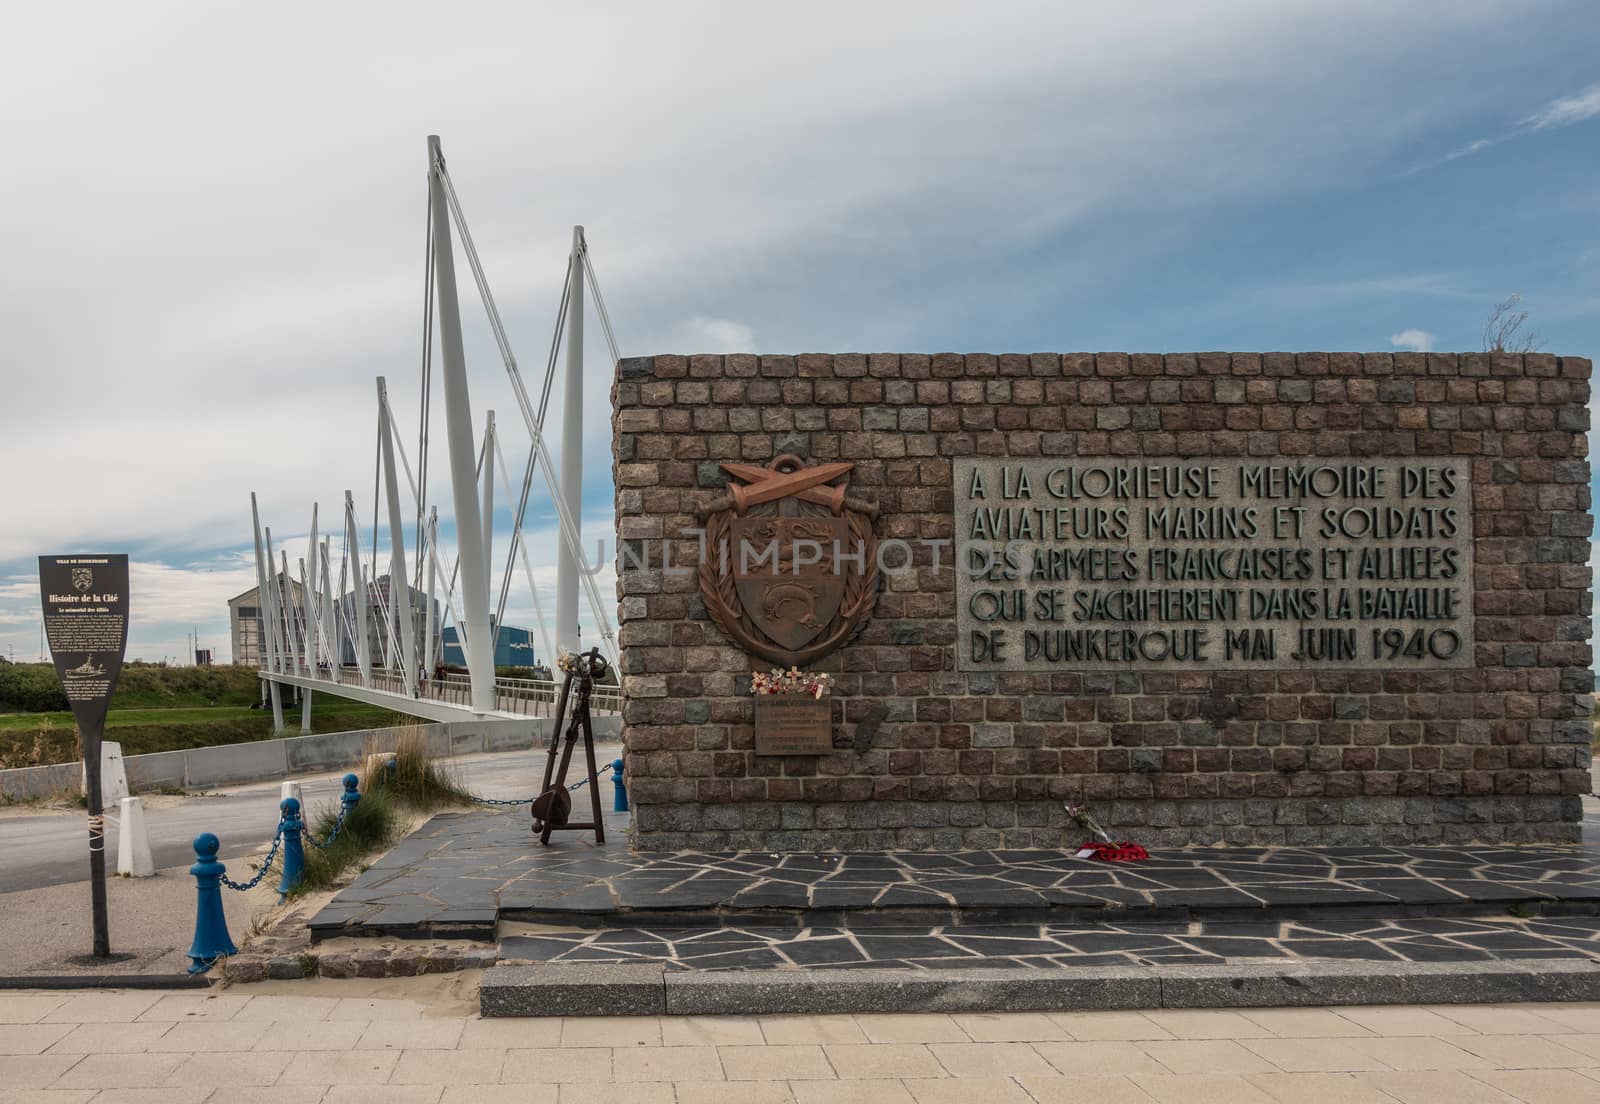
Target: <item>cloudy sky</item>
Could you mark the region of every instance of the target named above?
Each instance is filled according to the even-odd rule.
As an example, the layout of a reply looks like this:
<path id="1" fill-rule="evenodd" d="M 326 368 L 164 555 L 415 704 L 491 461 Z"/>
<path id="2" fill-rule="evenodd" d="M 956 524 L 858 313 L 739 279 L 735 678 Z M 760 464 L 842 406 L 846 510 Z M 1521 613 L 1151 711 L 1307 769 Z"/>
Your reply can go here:
<path id="1" fill-rule="evenodd" d="M 623 351 L 1382 349 L 1476 350 L 1481 322 L 1496 302 L 1517 291 L 1552 352 L 1600 352 L 1600 27 L 1587 2 L 1344 1 L 868 3 L 165 4 L 36 5 L 10 12 L 0 46 L 0 112 L 9 169 L 0 185 L 0 373 L 0 652 L 31 660 L 40 652 L 34 557 L 45 552 L 126 550 L 134 556 L 132 656 L 178 656 L 190 629 L 227 657 L 226 598 L 254 584 L 248 495 L 297 557 L 316 501 L 336 518 L 347 487 L 371 527 L 376 375 L 387 376 L 409 440 L 418 416 L 426 135 L 438 132 L 528 385 L 541 377 L 572 223 L 583 222 Z M 608 361 L 596 332 L 587 364 L 585 543 L 610 536 Z M 496 409 L 514 466 L 528 445 L 481 313 L 465 303 L 475 413 Z M 536 563 L 548 589 L 555 559 L 548 502 L 535 503 Z M 440 438 L 432 495 L 449 503 Z M 527 618 L 526 589 L 517 588 L 512 616 Z"/>

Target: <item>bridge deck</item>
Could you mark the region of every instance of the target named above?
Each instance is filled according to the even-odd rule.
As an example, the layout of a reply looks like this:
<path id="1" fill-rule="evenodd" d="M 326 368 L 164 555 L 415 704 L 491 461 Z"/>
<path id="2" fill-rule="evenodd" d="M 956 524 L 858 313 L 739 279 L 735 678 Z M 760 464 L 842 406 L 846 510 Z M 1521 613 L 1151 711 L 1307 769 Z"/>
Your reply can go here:
<path id="1" fill-rule="evenodd" d="M 436 721 L 455 721 L 482 718 L 548 717 L 553 715 L 560 685 L 550 680 L 495 679 L 495 709 L 483 714 L 471 708 L 470 680 L 464 675 L 447 675 L 440 679 L 422 679 L 409 687 L 402 673 L 395 670 L 374 670 L 366 683 L 355 666 L 332 670 L 324 666 L 312 669 L 302 664 L 290 671 L 260 670 L 259 675 L 264 680 L 328 693 Z M 620 691 L 614 686 L 596 686 L 591 699 L 591 710 L 598 715 L 620 712 Z"/>

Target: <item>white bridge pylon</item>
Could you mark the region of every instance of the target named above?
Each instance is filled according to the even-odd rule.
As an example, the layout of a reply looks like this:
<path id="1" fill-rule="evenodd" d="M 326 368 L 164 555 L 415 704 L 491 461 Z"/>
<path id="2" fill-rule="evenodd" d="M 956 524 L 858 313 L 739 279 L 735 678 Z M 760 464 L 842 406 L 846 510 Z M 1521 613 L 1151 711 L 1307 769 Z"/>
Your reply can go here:
<path id="1" fill-rule="evenodd" d="M 428 137 L 428 221 L 419 448 L 415 470 L 401 440 L 384 376 L 377 379 L 377 449 L 372 546 L 364 550 L 353 493 L 343 493 L 343 531 L 335 581 L 333 537 L 318 538 L 319 506 L 313 503 L 308 552 L 292 576 L 286 550 L 275 559 L 271 527 L 262 527 L 254 491 L 251 504 L 259 594 L 261 677 L 278 732 L 283 729 L 283 686 L 300 689 L 302 731 L 310 731 L 311 691 L 320 690 L 434 720 L 546 715 L 553 709 L 554 681 L 496 678 L 496 644 L 518 565 L 527 585 L 547 664 L 578 647 L 578 592 L 583 591 L 605 655 L 617 671 L 615 637 L 606 605 L 581 550 L 583 335 L 585 289 L 591 294 L 613 364 L 620 356 L 581 227 L 575 227 L 546 371 L 537 404 L 529 396 L 451 181 L 437 136 Z M 456 280 L 457 234 L 531 443 L 519 487 L 513 485 L 491 410 L 479 424 L 473 417 Z M 556 624 L 553 638 L 535 582 L 531 548 L 523 530 L 535 476 L 542 477 L 558 518 Z M 439 352 L 455 552 L 448 564 L 439 546 L 439 504 L 428 501 L 429 439 L 435 333 Z M 555 469 L 543 434 L 564 335 L 567 341 L 561 469 Z M 497 595 L 492 595 L 496 478 L 514 519 Z M 441 672 L 445 625 L 454 624 L 468 674 Z M 620 709 L 616 690 L 597 686 L 594 708 Z M 387 586 L 380 585 L 380 527 L 386 530 Z"/>

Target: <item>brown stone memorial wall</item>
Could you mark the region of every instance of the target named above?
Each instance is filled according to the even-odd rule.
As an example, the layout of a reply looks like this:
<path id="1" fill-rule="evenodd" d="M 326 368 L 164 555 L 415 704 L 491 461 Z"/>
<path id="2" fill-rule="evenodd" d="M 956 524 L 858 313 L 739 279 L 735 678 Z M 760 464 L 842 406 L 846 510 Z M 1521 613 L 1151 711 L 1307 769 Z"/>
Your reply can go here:
<path id="1" fill-rule="evenodd" d="M 1341 845 L 1576 840 L 1590 776 L 1589 360 L 1538 354 L 1102 354 L 662 356 L 622 360 L 613 393 L 626 769 L 638 848 L 806 850 L 1064 847 L 1082 841 L 1063 804 L 1086 802 L 1115 833 L 1146 844 Z M 831 725 L 795 702 L 755 717 L 749 674 L 772 668 L 721 627 L 748 582 L 726 573 L 727 600 L 710 613 L 703 595 L 708 512 L 763 500 L 739 482 L 798 466 L 850 471 L 751 512 L 789 516 L 784 533 L 872 531 L 871 572 L 846 559 L 822 564 L 858 572 L 842 600 L 853 611 L 865 579 L 877 600 L 857 632 L 844 617 L 807 631 L 801 606 L 777 631 L 801 645 L 845 625 L 848 641 L 802 668 L 832 674 Z M 745 645 L 784 612 L 780 603 L 745 626 Z M 811 587 L 829 617 L 842 589 Z"/>

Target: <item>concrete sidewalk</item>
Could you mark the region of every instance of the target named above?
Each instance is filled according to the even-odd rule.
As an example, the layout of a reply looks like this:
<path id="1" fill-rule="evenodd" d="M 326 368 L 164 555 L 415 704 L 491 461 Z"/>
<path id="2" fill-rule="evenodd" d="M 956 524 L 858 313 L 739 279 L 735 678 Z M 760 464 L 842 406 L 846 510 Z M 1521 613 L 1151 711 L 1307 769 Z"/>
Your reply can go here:
<path id="1" fill-rule="evenodd" d="M 203 829 L 217 832 L 224 840 L 223 856 L 231 877 L 242 881 L 252 875 L 249 861 L 263 858 L 277 821 L 278 786 L 253 785 L 202 797 L 160 796 L 147 801 L 147 814 L 158 863 L 168 864 L 150 879 L 107 878 L 109 925 L 114 962 L 82 961 L 92 947 L 83 810 L 0 814 L 0 886 L 31 883 L 30 888 L 0 893 L 0 977 L 36 974 L 172 974 L 185 972 L 195 918 L 196 888 L 187 866 L 193 861 L 192 838 Z M 479 795 L 494 797 L 524 796 L 537 789 L 546 754 L 542 749 L 466 757 L 454 761 L 465 784 Z M 254 918 L 276 904 L 276 874 L 251 893 L 223 892 L 224 909 L 234 942 L 242 944 Z M 336 802 L 343 771 L 302 779 L 306 799 L 313 809 Z M 110 829 L 108 863 L 115 865 L 115 828 Z M 619 753 L 614 746 L 605 746 L 606 764 Z"/>
<path id="2" fill-rule="evenodd" d="M 1493 1102 L 1568 1104 L 1600 1096 L 1600 1004 L 1181 1011 L 508 1020 L 485 1021 L 469 1011 L 474 978 L 459 975 L 399 982 L 317 981 L 208 993 L 6 994 L 1 1001 L 0 1104 L 103 1104 L 147 1100 L 181 1104 L 294 1100 L 306 1104 L 490 1104 L 542 1100 L 560 1104 L 626 1100 L 631 1104 L 947 1104 L 1153 1104 L 1261 1104 Z"/>

